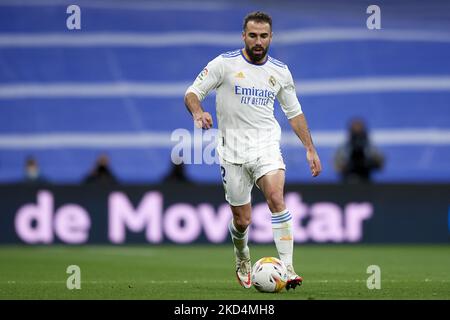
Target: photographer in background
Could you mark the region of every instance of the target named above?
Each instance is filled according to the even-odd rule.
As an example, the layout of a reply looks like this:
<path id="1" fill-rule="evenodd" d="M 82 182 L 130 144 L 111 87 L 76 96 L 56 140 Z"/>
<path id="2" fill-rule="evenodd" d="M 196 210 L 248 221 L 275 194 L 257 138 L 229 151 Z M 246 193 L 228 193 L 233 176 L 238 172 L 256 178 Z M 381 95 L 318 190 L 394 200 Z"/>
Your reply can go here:
<path id="1" fill-rule="evenodd" d="M 349 125 L 348 140 L 341 146 L 338 149 L 335 156 L 334 163 L 336 171 L 340 174 L 343 182 L 348 183 L 367 183 L 371 181 L 371 176 L 373 171 L 382 169 L 384 162 L 384 156 L 371 144 L 364 121 L 360 119 L 353 119 Z"/>
<path id="2" fill-rule="evenodd" d="M 38 162 L 36 158 L 32 156 L 28 156 L 25 161 L 24 174 L 24 180 L 23 182 L 27 184 L 43 184 L 47 183 L 47 180 L 46 180 L 41 173 L 40 167 Z"/>
<path id="3" fill-rule="evenodd" d="M 102 153 L 97 159 L 94 166 L 87 176 L 86 176 L 84 180 L 84 184 L 93 184 L 110 185 L 114 185 L 119 184 L 119 182 L 112 170 L 110 166 L 110 161 L 108 155 Z"/>

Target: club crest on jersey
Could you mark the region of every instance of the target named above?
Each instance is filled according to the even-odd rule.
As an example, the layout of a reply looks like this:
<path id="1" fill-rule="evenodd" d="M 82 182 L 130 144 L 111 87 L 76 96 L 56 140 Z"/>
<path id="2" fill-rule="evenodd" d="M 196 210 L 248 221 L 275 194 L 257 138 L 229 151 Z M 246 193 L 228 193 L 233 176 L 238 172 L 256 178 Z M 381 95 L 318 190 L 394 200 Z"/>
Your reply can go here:
<path id="1" fill-rule="evenodd" d="M 245 76 L 242 71 L 240 72 L 238 72 L 235 76 L 235 78 L 240 78 L 241 79 L 245 78 Z"/>
<path id="2" fill-rule="evenodd" d="M 269 83 L 273 88 L 276 84 L 276 79 L 272 76 L 271 75 L 269 79 Z"/>
<path id="3" fill-rule="evenodd" d="M 200 73 L 197 78 L 201 81 L 204 80 L 204 79 L 207 75 L 208 73 L 208 69 L 206 68 L 204 68 Z"/>

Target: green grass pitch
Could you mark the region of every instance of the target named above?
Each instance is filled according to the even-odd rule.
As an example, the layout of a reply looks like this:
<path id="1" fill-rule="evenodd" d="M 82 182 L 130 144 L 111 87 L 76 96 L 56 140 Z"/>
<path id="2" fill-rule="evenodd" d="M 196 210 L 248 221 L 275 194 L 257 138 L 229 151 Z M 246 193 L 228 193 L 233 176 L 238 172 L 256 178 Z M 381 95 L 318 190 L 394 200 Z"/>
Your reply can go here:
<path id="1" fill-rule="evenodd" d="M 174 245 L 156 246 L 149 245 L 137 246 L 0 246 L 0 299 L 157 299 L 208 300 L 323 299 L 450 299 L 450 246 L 424 245 L 295 245 L 295 268 L 304 278 L 303 287 L 275 294 L 261 294 L 253 288 L 247 290 L 239 287 L 234 274 L 234 259 L 231 244 L 225 245 L 179 246 Z M 70 275 L 65 272 L 69 265 L 78 265 L 81 270 L 81 290 L 68 290 L 65 284 Z M 366 268 L 371 265 L 378 265 L 381 269 L 381 289 L 368 290 L 366 282 L 369 276 Z M 273 245 L 261 246 L 251 245 L 252 262 L 264 256 L 277 256 Z"/>

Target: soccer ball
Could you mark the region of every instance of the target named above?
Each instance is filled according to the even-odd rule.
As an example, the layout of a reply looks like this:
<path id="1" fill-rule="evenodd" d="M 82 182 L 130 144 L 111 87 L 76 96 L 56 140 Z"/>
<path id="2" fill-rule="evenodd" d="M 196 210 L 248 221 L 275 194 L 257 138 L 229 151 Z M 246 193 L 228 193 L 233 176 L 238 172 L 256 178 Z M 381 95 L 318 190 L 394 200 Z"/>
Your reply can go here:
<path id="1" fill-rule="evenodd" d="M 263 257 L 255 263 L 252 269 L 252 282 L 254 286 L 258 291 L 262 292 L 275 293 L 280 291 L 286 286 L 288 278 L 287 269 L 285 265 L 282 261 L 277 258 L 273 257 Z"/>

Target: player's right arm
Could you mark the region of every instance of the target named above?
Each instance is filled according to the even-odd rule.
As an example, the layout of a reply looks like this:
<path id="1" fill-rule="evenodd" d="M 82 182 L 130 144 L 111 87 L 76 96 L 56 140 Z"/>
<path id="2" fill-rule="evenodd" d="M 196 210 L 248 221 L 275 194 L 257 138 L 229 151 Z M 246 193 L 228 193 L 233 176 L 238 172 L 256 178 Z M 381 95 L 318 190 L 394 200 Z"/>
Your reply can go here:
<path id="1" fill-rule="evenodd" d="M 210 113 L 204 111 L 198 98 L 197 95 L 189 91 L 185 96 L 184 101 L 187 108 L 191 114 L 193 118 L 195 126 L 198 128 L 208 129 L 212 127 L 213 123 L 212 117 Z"/>
<path id="2" fill-rule="evenodd" d="M 208 129 L 212 127 L 213 123 L 211 115 L 203 109 L 201 103 L 210 91 L 218 87 L 222 83 L 223 77 L 223 70 L 222 57 L 220 56 L 210 62 L 200 73 L 192 85 L 187 90 L 184 99 L 186 107 L 193 117 L 195 126 L 199 128 Z"/>

